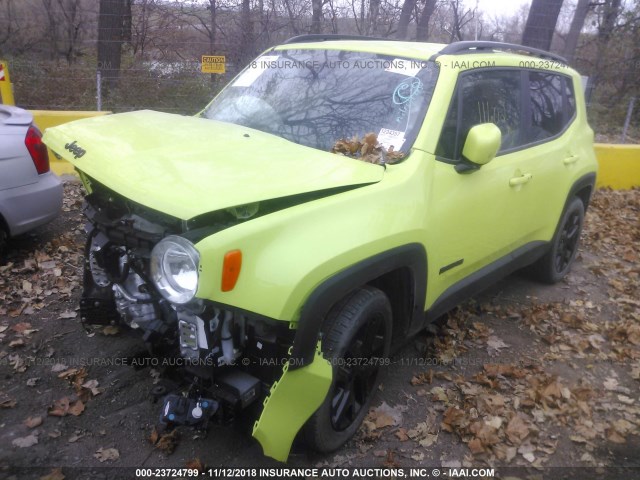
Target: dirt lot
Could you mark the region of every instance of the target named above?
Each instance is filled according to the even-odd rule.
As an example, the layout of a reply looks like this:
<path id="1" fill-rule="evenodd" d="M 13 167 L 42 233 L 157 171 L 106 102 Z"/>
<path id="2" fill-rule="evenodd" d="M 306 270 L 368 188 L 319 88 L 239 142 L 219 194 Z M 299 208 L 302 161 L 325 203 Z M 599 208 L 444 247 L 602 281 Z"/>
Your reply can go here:
<path id="1" fill-rule="evenodd" d="M 639 292 L 640 190 L 628 192 L 597 192 L 588 215 L 581 251 L 570 276 L 555 287 L 533 283 L 521 275 L 511 276 L 450 314 L 435 336 L 416 338 L 394 356 L 392 367 L 385 368 L 383 382 L 373 408 L 356 438 L 338 452 L 321 457 L 296 444 L 288 464 L 295 466 L 357 466 L 520 467 L 507 471 L 514 478 L 588 478 L 640 478 L 640 297 Z M 0 478 L 112 478 L 119 470 L 100 467 L 279 466 L 276 462 L 262 456 L 260 447 L 240 425 L 211 428 L 207 436 L 180 428 L 176 437 L 149 440 L 160 410 L 148 395 L 159 375 L 154 367 L 102 366 L 96 363 L 105 358 L 134 358 L 144 347 L 134 332 L 109 328 L 84 330 L 77 317 L 83 243 L 80 187 L 76 184 L 67 184 L 64 214 L 50 225 L 26 237 L 13 240 L 0 266 Z M 623 473 L 610 467 L 636 467 Z M 81 369 L 77 361 L 93 363 Z"/>

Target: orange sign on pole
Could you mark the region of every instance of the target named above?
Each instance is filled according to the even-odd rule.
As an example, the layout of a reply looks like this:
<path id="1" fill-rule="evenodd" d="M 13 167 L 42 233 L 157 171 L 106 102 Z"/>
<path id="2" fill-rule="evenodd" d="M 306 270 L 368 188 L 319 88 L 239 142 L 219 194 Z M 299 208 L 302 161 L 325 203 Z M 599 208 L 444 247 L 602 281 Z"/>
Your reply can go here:
<path id="1" fill-rule="evenodd" d="M 201 69 L 202 73 L 210 73 L 225 74 L 225 56 L 213 56 L 203 55 L 201 62 Z"/>

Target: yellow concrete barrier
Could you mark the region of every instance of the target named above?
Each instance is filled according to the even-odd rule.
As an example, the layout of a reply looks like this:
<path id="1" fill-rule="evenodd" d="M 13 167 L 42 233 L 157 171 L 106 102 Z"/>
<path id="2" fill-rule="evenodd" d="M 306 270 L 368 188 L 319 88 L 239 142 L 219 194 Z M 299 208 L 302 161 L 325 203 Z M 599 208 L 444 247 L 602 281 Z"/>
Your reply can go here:
<path id="1" fill-rule="evenodd" d="M 640 145 L 614 144 L 595 144 L 594 146 L 599 165 L 599 169 L 596 188 L 607 187 L 615 189 L 629 189 L 633 187 L 640 187 Z"/>
<path id="2" fill-rule="evenodd" d="M 13 89 L 9 73 L 8 64 L 6 61 L 0 60 L 0 103 L 8 105 L 15 105 L 13 93 Z"/>
<path id="3" fill-rule="evenodd" d="M 112 112 L 99 111 L 59 111 L 31 110 L 36 125 L 42 133 L 47 128 L 57 126 L 71 121 L 108 114 Z M 66 161 L 56 158 L 50 149 L 49 154 L 51 168 L 57 175 L 68 174 L 76 174 L 73 166 Z"/>

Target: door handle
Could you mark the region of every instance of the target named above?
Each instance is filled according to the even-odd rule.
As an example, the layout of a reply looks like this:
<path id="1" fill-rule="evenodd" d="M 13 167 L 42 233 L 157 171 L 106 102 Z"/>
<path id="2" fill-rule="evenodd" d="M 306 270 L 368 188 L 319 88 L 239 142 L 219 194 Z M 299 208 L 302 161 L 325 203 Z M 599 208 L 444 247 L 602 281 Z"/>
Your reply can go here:
<path id="1" fill-rule="evenodd" d="M 528 182 L 532 179 L 532 174 L 528 173 L 527 173 L 517 177 L 511 178 L 509 181 L 509 185 L 512 186 L 516 186 L 524 184 Z"/>
<path id="2" fill-rule="evenodd" d="M 565 165 L 569 165 L 574 163 L 580 158 L 576 155 L 572 155 L 563 159 L 564 166 Z"/>

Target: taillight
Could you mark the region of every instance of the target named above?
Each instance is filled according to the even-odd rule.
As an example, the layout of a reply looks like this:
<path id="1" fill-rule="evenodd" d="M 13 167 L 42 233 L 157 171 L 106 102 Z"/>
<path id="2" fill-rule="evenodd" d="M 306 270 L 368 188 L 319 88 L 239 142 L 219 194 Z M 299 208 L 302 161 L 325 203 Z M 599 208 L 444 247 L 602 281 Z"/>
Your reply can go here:
<path id="1" fill-rule="evenodd" d="M 50 169 L 47 147 L 41 141 L 42 136 L 39 130 L 34 126 L 30 126 L 25 137 L 25 144 L 29 152 L 38 173 L 41 174 L 48 172 Z"/>

